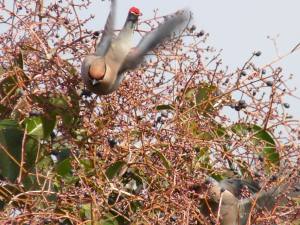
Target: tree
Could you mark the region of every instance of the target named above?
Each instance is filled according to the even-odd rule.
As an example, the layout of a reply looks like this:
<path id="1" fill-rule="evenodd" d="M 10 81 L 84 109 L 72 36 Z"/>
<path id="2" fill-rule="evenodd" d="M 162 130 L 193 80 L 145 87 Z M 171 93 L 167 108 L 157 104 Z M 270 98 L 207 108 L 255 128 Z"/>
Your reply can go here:
<path id="1" fill-rule="evenodd" d="M 2 23 L 10 26 L 0 37 L 1 42 L 0 131 L 0 209 L 1 223 L 33 224 L 50 223 L 75 224 L 85 223 L 94 224 L 207 224 L 212 218 L 203 218 L 199 211 L 199 200 L 193 199 L 192 185 L 202 183 L 207 175 L 219 180 L 230 177 L 240 177 L 257 181 L 277 181 L 268 183 L 268 189 L 282 182 L 293 182 L 298 176 L 298 140 L 299 134 L 298 121 L 288 114 L 290 104 L 284 101 L 284 96 L 294 94 L 285 84 L 286 78 L 281 75 L 282 68 L 272 68 L 272 62 L 258 69 L 252 61 L 254 57 L 259 57 L 261 52 L 254 52 L 249 60 L 233 73 L 219 69 L 221 63 L 220 54 L 206 59 L 206 52 L 216 52 L 213 48 L 205 46 L 205 41 L 210 36 L 203 31 L 198 32 L 189 22 L 155 49 L 151 58 L 147 58 L 135 72 L 130 72 L 116 93 L 106 96 L 92 95 L 83 87 L 79 70 L 83 59 L 88 51 L 93 51 L 98 34 L 81 28 L 92 16 L 81 22 L 76 13 L 81 7 L 88 7 L 88 1 L 84 1 L 79 5 L 72 4 L 64 5 L 60 2 L 46 6 L 42 1 L 29 1 L 25 2 L 14 1 L 14 11 L 10 10 L 1 2 L 1 10 L 7 12 L 7 16 L 1 18 Z M 275 206 L 271 212 L 253 210 L 252 222 L 279 223 L 283 221 L 294 222 L 298 220 L 299 203 L 290 201 L 284 206 Z M 143 37 L 153 26 L 157 27 L 164 19 L 155 14 L 155 18 L 141 22 L 148 30 L 137 30 Z M 233 121 L 228 116 L 228 110 L 223 109 L 230 109 L 237 119 Z M 297 45 L 290 53 L 299 50 Z M 271 73 L 266 73 L 265 67 L 270 69 Z M 284 127 L 284 132 L 276 133 Z"/>

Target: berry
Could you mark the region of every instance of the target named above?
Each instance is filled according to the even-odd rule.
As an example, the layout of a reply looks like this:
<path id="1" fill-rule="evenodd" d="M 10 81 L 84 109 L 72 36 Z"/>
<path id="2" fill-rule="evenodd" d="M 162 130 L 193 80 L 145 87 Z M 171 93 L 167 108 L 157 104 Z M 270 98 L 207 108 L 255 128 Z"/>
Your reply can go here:
<path id="1" fill-rule="evenodd" d="M 84 217 L 83 216 L 82 221 L 86 221 L 90 219 L 88 217 Z"/>
<path id="2" fill-rule="evenodd" d="M 234 109 L 236 107 L 235 103 L 231 103 L 230 106 L 230 107 Z"/>
<path id="3" fill-rule="evenodd" d="M 260 173 L 256 172 L 254 174 L 255 177 L 261 177 Z"/>
<path id="4" fill-rule="evenodd" d="M 266 82 L 267 86 L 273 86 L 274 82 L 272 81 L 268 81 Z"/>
<path id="5" fill-rule="evenodd" d="M 61 183 L 65 183 L 65 179 L 64 181 L 63 177 L 60 181 Z"/>
<path id="6" fill-rule="evenodd" d="M 90 198 L 91 196 L 89 192 L 86 192 L 85 195 L 86 198 Z"/>
<path id="7" fill-rule="evenodd" d="M 259 159 L 262 163 L 264 160 L 264 156 L 263 155 L 259 155 Z"/>
<path id="8" fill-rule="evenodd" d="M 125 199 L 125 196 L 124 195 L 120 195 L 119 198 L 119 200 L 121 200 Z"/>
<path id="9" fill-rule="evenodd" d="M 252 95 L 255 96 L 256 95 L 256 91 L 254 90 L 253 89 Z"/>
<path id="10" fill-rule="evenodd" d="M 69 20 L 67 19 L 65 19 L 64 22 L 65 25 L 68 25 L 69 24 Z"/>
<path id="11" fill-rule="evenodd" d="M 125 178 L 129 177 L 132 173 L 132 170 L 131 169 L 127 169 L 125 173 L 123 175 L 124 179 Z"/>
<path id="12" fill-rule="evenodd" d="M 239 106 L 235 106 L 235 110 L 238 111 L 240 111 L 240 107 Z"/>
<path id="13" fill-rule="evenodd" d="M 196 30 L 196 25 L 191 25 L 193 26 L 189 29 L 192 31 Z"/>
<path id="14" fill-rule="evenodd" d="M 144 117 L 140 115 L 136 118 L 138 118 L 138 120 L 142 120 L 143 118 Z"/>
<path id="15" fill-rule="evenodd" d="M 300 186 L 296 186 L 295 189 L 296 192 L 299 192 L 300 190 Z"/>
<path id="16" fill-rule="evenodd" d="M 81 95 L 82 96 L 91 96 L 92 92 L 91 94 L 91 91 L 87 90 L 82 90 Z"/>
<path id="17" fill-rule="evenodd" d="M 100 158 L 102 158 L 102 154 L 99 150 L 97 153 L 97 157 Z"/>
<path id="18" fill-rule="evenodd" d="M 197 35 L 197 37 L 200 37 L 204 35 L 205 33 L 204 29 L 203 31 L 202 29 Z"/>
<path id="19" fill-rule="evenodd" d="M 177 217 L 175 216 L 171 216 L 170 219 L 171 222 L 175 222 L 177 219 Z"/>
<path id="20" fill-rule="evenodd" d="M 247 105 L 249 104 L 245 103 L 241 105 L 241 108 L 245 109 L 249 106 Z"/>
<path id="21" fill-rule="evenodd" d="M 233 165 L 231 165 L 230 168 L 231 171 L 234 171 L 235 170 L 235 166 Z"/>
<path id="22" fill-rule="evenodd" d="M 242 105 L 247 102 L 244 100 L 240 100 L 239 103 L 239 105 Z"/>
<path id="23" fill-rule="evenodd" d="M 289 103 L 285 103 L 283 104 L 285 108 L 290 108 L 290 107 Z"/>
<path id="24" fill-rule="evenodd" d="M 164 112 L 163 113 L 162 111 L 161 116 L 167 118 L 168 116 L 168 114 Z"/>
<path id="25" fill-rule="evenodd" d="M 44 224 L 50 224 L 52 221 L 52 219 L 48 218 L 49 219 L 45 219 Z"/>
<path id="26" fill-rule="evenodd" d="M 229 81 L 229 78 L 228 77 L 225 81 L 226 85 Z"/>
<path id="27" fill-rule="evenodd" d="M 137 200 L 137 204 L 140 206 L 143 206 L 143 201 L 139 200 L 138 202 Z"/>
<path id="28" fill-rule="evenodd" d="M 51 139 L 54 139 L 56 136 L 56 134 L 52 131 L 50 134 Z"/>
<path id="29" fill-rule="evenodd" d="M 260 56 L 261 55 L 261 51 L 259 51 L 255 53 L 256 56 Z"/>
<path id="30" fill-rule="evenodd" d="M 77 204 L 76 209 L 79 210 L 82 208 L 82 204 Z"/>
<path id="31" fill-rule="evenodd" d="M 160 123 L 161 121 L 161 117 L 160 115 L 157 119 L 157 123 Z"/>
<path id="32" fill-rule="evenodd" d="M 110 197 L 108 199 L 108 204 L 112 205 L 112 203 L 113 205 L 115 201 L 114 198 Z"/>
<path id="33" fill-rule="evenodd" d="M 264 69 L 262 69 L 261 73 L 264 74 L 266 73 L 266 70 Z"/>
<path id="34" fill-rule="evenodd" d="M 196 147 L 194 148 L 196 152 L 200 152 L 200 148 L 198 147 Z"/>
<path id="35" fill-rule="evenodd" d="M 75 169 L 71 169 L 70 172 L 70 174 L 72 174 L 76 173 L 76 170 Z"/>
<path id="36" fill-rule="evenodd" d="M 254 71 L 258 71 L 258 68 L 254 66 L 252 67 Z"/>
<path id="37" fill-rule="evenodd" d="M 205 180 L 205 184 L 209 184 L 212 183 L 213 180 L 210 176 L 209 178 Z"/>
<path id="38" fill-rule="evenodd" d="M 278 176 L 278 174 L 273 175 L 270 179 L 270 181 L 274 181 L 277 180 Z"/>
<path id="39" fill-rule="evenodd" d="M 224 187 L 222 187 L 220 191 L 222 193 L 226 191 L 226 188 Z"/>
<path id="40" fill-rule="evenodd" d="M 56 156 L 60 153 L 59 152 L 56 148 L 55 150 L 52 150 L 51 153 L 52 155 Z"/>
<path id="41" fill-rule="evenodd" d="M 41 114 L 42 113 L 38 110 L 33 110 L 29 112 L 29 116 L 40 116 Z"/>
<path id="42" fill-rule="evenodd" d="M 218 90 L 217 89 L 216 96 L 220 96 L 222 94 L 220 90 Z"/>
<path id="43" fill-rule="evenodd" d="M 24 95 L 24 91 L 20 89 L 19 92 L 20 95 Z"/>
<path id="44" fill-rule="evenodd" d="M 241 75 L 244 76 L 248 75 L 247 74 L 246 71 L 242 70 L 244 71 L 241 71 Z"/>

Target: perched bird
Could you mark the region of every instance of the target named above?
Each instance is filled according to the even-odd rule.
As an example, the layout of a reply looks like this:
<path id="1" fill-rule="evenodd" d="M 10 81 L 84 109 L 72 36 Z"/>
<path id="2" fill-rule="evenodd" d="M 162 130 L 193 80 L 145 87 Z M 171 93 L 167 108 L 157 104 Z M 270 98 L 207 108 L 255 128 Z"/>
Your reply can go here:
<path id="1" fill-rule="evenodd" d="M 95 53 L 89 54 L 83 61 L 81 69 L 81 75 L 85 84 L 90 91 L 99 95 L 105 95 L 110 94 L 117 90 L 123 79 L 125 72 L 129 70 L 134 70 L 141 62 L 144 55 L 159 43 L 163 41 L 166 37 L 170 36 L 172 31 L 182 22 L 185 17 L 183 13 L 178 13 L 170 18 L 162 25 L 149 33 L 141 40 L 136 48 L 128 55 L 132 45 L 134 32 L 140 13 L 139 9 L 132 7 L 129 11 L 124 27 L 115 39 L 113 39 L 114 35 L 114 27 L 116 0 L 113 0 L 111 6 L 111 11 L 106 22 L 104 31 L 101 37 L 100 42 L 96 45 L 96 49 Z"/>
<path id="2" fill-rule="evenodd" d="M 261 190 L 260 186 L 257 183 L 243 179 L 238 178 L 223 180 L 218 182 L 212 178 L 209 178 L 204 186 L 197 186 L 193 188 L 196 193 L 206 196 L 201 206 L 200 211 L 203 216 L 208 216 L 213 214 L 214 218 L 218 219 L 220 225 L 246 225 L 250 212 L 254 209 L 262 208 L 264 207 L 269 210 L 272 210 L 278 200 L 281 205 L 287 202 L 287 198 L 280 192 L 286 192 L 291 187 L 287 184 L 282 187 L 272 188 L 267 191 Z M 245 186 L 247 188 L 251 197 L 251 201 L 248 197 L 242 198 L 241 194 Z M 299 192 L 293 191 L 289 191 L 287 196 L 291 197 L 300 196 Z M 252 207 L 254 203 L 256 207 Z"/>

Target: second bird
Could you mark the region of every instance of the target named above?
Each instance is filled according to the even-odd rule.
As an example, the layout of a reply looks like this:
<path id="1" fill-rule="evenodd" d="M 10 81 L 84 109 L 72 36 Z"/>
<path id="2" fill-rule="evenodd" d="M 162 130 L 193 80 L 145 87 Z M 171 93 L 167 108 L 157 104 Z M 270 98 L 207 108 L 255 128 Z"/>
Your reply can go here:
<path id="1" fill-rule="evenodd" d="M 129 11 L 129 13 L 123 28 L 116 38 L 114 40 L 114 27 L 116 0 L 113 0 L 111 6 L 111 11 L 106 22 L 105 27 L 100 40 L 96 47 L 96 51 L 85 58 L 82 64 L 81 71 L 81 75 L 85 84 L 90 91 L 99 95 L 107 95 L 112 93 L 118 89 L 124 77 L 125 71 L 136 69 L 143 59 L 143 56 L 154 47 L 161 42 L 167 37 L 171 35 L 172 31 L 185 19 L 185 15 L 178 13 L 170 18 L 162 25 L 149 33 L 141 40 L 136 48 L 128 55 L 132 45 L 134 32 L 140 13 L 139 9 L 132 7 Z"/>

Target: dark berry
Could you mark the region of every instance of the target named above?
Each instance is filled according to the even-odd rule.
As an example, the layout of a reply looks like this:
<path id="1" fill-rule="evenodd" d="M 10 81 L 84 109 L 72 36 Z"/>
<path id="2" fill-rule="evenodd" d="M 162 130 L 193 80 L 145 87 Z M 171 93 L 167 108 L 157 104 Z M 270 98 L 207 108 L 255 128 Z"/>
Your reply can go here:
<path id="1" fill-rule="evenodd" d="M 171 222 L 175 222 L 177 219 L 177 217 L 175 216 L 171 216 L 170 219 Z"/>
<path id="2" fill-rule="evenodd" d="M 55 132 L 52 131 L 50 134 L 51 139 L 54 139 L 56 136 Z"/>
<path id="3" fill-rule="evenodd" d="M 89 192 L 86 192 L 85 195 L 86 198 L 90 198 L 91 196 Z"/>
<path id="4" fill-rule="evenodd" d="M 231 103 L 230 106 L 230 107 L 234 109 L 236 106 L 236 104 L 235 103 Z"/>
<path id="5" fill-rule="evenodd" d="M 81 95 L 82 96 L 91 96 L 92 92 L 88 90 L 82 90 Z"/>
<path id="6" fill-rule="evenodd" d="M 202 29 L 197 35 L 197 37 L 200 37 L 204 35 L 205 33 L 204 29 L 203 31 Z"/>
<path id="7" fill-rule="evenodd" d="M 255 96 L 256 95 L 256 91 L 254 90 L 253 89 L 252 95 Z"/>
<path id="8" fill-rule="evenodd" d="M 239 103 L 239 105 L 242 105 L 247 102 L 244 100 L 240 100 Z"/>
<path id="9" fill-rule="evenodd" d="M 77 204 L 76 209 L 79 210 L 82 208 L 82 204 Z"/>
<path id="10" fill-rule="evenodd" d="M 162 111 L 161 116 L 167 118 L 168 116 L 168 114 L 164 112 L 163 113 Z"/>
<path id="11" fill-rule="evenodd" d="M 300 186 L 296 186 L 295 189 L 296 192 L 299 192 L 300 190 Z"/>
<path id="12" fill-rule="evenodd" d="M 52 221 L 52 219 L 48 218 L 49 219 L 45 219 L 44 224 L 50 224 Z"/>
<path id="13" fill-rule="evenodd" d="M 254 66 L 252 67 L 254 71 L 258 71 L 258 68 Z"/>
<path id="14" fill-rule="evenodd" d="M 42 113 L 38 110 L 33 110 L 29 112 L 29 116 L 40 116 L 41 114 Z"/>
<path id="15" fill-rule="evenodd" d="M 224 188 L 223 186 L 220 191 L 221 191 L 221 193 L 225 192 L 226 190 L 225 186 Z"/>
<path id="16" fill-rule="evenodd" d="M 139 200 L 138 202 L 137 200 L 137 204 L 140 206 L 143 206 L 143 201 Z"/>
<path id="17" fill-rule="evenodd" d="M 98 151 L 97 153 L 97 157 L 100 158 L 102 158 L 102 152 Z"/>
<path id="18" fill-rule="evenodd" d="M 244 71 L 241 71 L 241 75 L 244 76 L 248 75 L 247 74 L 246 71 L 242 70 Z"/>
<path id="19" fill-rule="evenodd" d="M 254 174 L 255 177 L 261 177 L 260 173 L 256 172 Z"/>
<path id="20" fill-rule="evenodd" d="M 161 117 L 160 115 L 157 119 L 157 123 L 160 123 L 161 121 Z"/>
<path id="21" fill-rule="evenodd" d="M 143 118 L 144 117 L 140 115 L 136 118 L 138 118 L 138 120 L 142 120 Z"/>
<path id="22" fill-rule="evenodd" d="M 261 51 L 259 51 L 255 53 L 256 56 L 260 56 L 261 55 Z"/>
<path id="23" fill-rule="evenodd" d="M 76 173 L 76 170 L 75 169 L 71 169 L 70 172 L 70 174 L 72 174 Z"/>
<path id="24" fill-rule="evenodd" d="M 68 25 L 69 24 L 69 20 L 67 19 L 65 19 L 64 22 L 65 25 Z"/>
<path id="25" fill-rule="evenodd" d="M 193 26 L 189 29 L 192 31 L 196 30 L 196 25 L 191 25 Z"/>
<path id="26" fill-rule="evenodd" d="M 19 92 L 20 95 L 24 95 L 24 91 L 20 89 Z"/>
<path id="27" fill-rule="evenodd" d="M 235 170 L 235 166 L 233 165 L 231 165 L 230 168 L 231 171 L 234 171 Z"/>
<path id="28" fill-rule="evenodd" d="M 82 221 L 86 221 L 90 219 L 88 217 L 84 217 L 83 216 Z"/>
<path id="29" fill-rule="evenodd" d="M 103 210 L 107 210 L 108 208 L 109 207 L 105 206 L 104 205 Z"/>
<path id="30" fill-rule="evenodd" d="M 100 30 L 93 32 L 93 35 L 98 37 L 101 32 Z"/>
<path id="31" fill-rule="evenodd" d="M 290 107 L 289 103 L 285 103 L 283 104 L 285 108 L 290 108 Z"/>
<path id="32" fill-rule="evenodd" d="M 119 198 L 119 200 L 121 200 L 125 199 L 125 196 L 124 195 L 120 195 Z"/>
<path id="33" fill-rule="evenodd" d="M 247 105 L 249 104 L 245 103 L 241 105 L 241 108 L 245 109 L 249 106 Z"/>
<path id="34" fill-rule="evenodd" d="M 266 70 L 264 69 L 262 69 L 261 73 L 264 74 L 266 73 Z"/>
<path id="35" fill-rule="evenodd" d="M 57 33 L 55 37 L 58 38 L 60 37 Z"/>
<path id="36" fill-rule="evenodd" d="M 196 147 L 194 148 L 196 152 L 200 152 L 200 148 L 198 147 Z"/>
<path id="37" fill-rule="evenodd" d="M 209 178 L 205 180 L 205 184 L 209 184 L 213 182 L 213 180 L 210 176 Z"/>
<path id="38" fill-rule="evenodd" d="M 259 155 L 259 157 L 258 157 L 261 162 L 265 161 L 264 160 L 264 156 L 263 155 Z"/>
<path id="39" fill-rule="evenodd" d="M 240 107 L 239 106 L 235 106 L 235 110 L 238 111 L 240 111 Z"/>
<path id="40" fill-rule="evenodd" d="M 278 176 L 278 174 L 273 175 L 270 179 L 270 181 L 274 181 L 277 180 Z"/>
<path id="41" fill-rule="evenodd" d="M 124 179 L 125 178 L 129 177 L 132 173 L 132 170 L 131 169 L 127 169 L 125 173 L 123 175 Z"/>
<path id="42" fill-rule="evenodd" d="M 216 93 L 216 96 L 220 96 L 222 94 L 220 90 L 219 89 Z"/>
<path id="43" fill-rule="evenodd" d="M 108 204 L 112 205 L 112 203 L 113 205 L 115 201 L 114 198 L 110 197 L 108 199 Z"/>
<path id="44" fill-rule="evenodd" d="M 109 143 L 112 143 L 114 138 L 113 137 L 109 137 L 108 140 Z"/>
<path id="45" fill-rule="evenodd" d="M 268 81 L 266 82 L 267 86 L 273 86 L 274 82 L 272 81 Z"/>
<path id="46" fill-rule="evenodd" d="M 113 138 L 112 142 L 111 143 L 115 145 L 118 143 L 118 139 L 117 138 Z"/>
<path id="47" fill-rule="evenodd" d="M 59 152 L 56 148 L 55 150 L 52 150 L 51 153 L 52 155 L 56 156 L 60 153 Z"/>
<path id="48" fill-rule="evenodd" d="M 64 181 L 63 177 L 60 181 L 61 183 L 65 183 L 65 179 Z"/>
<path id="49" fill-rule="evenodd" d="M 229 78 L 228 77 L 225 81 L 226 85 L 229 81 Z"/>

